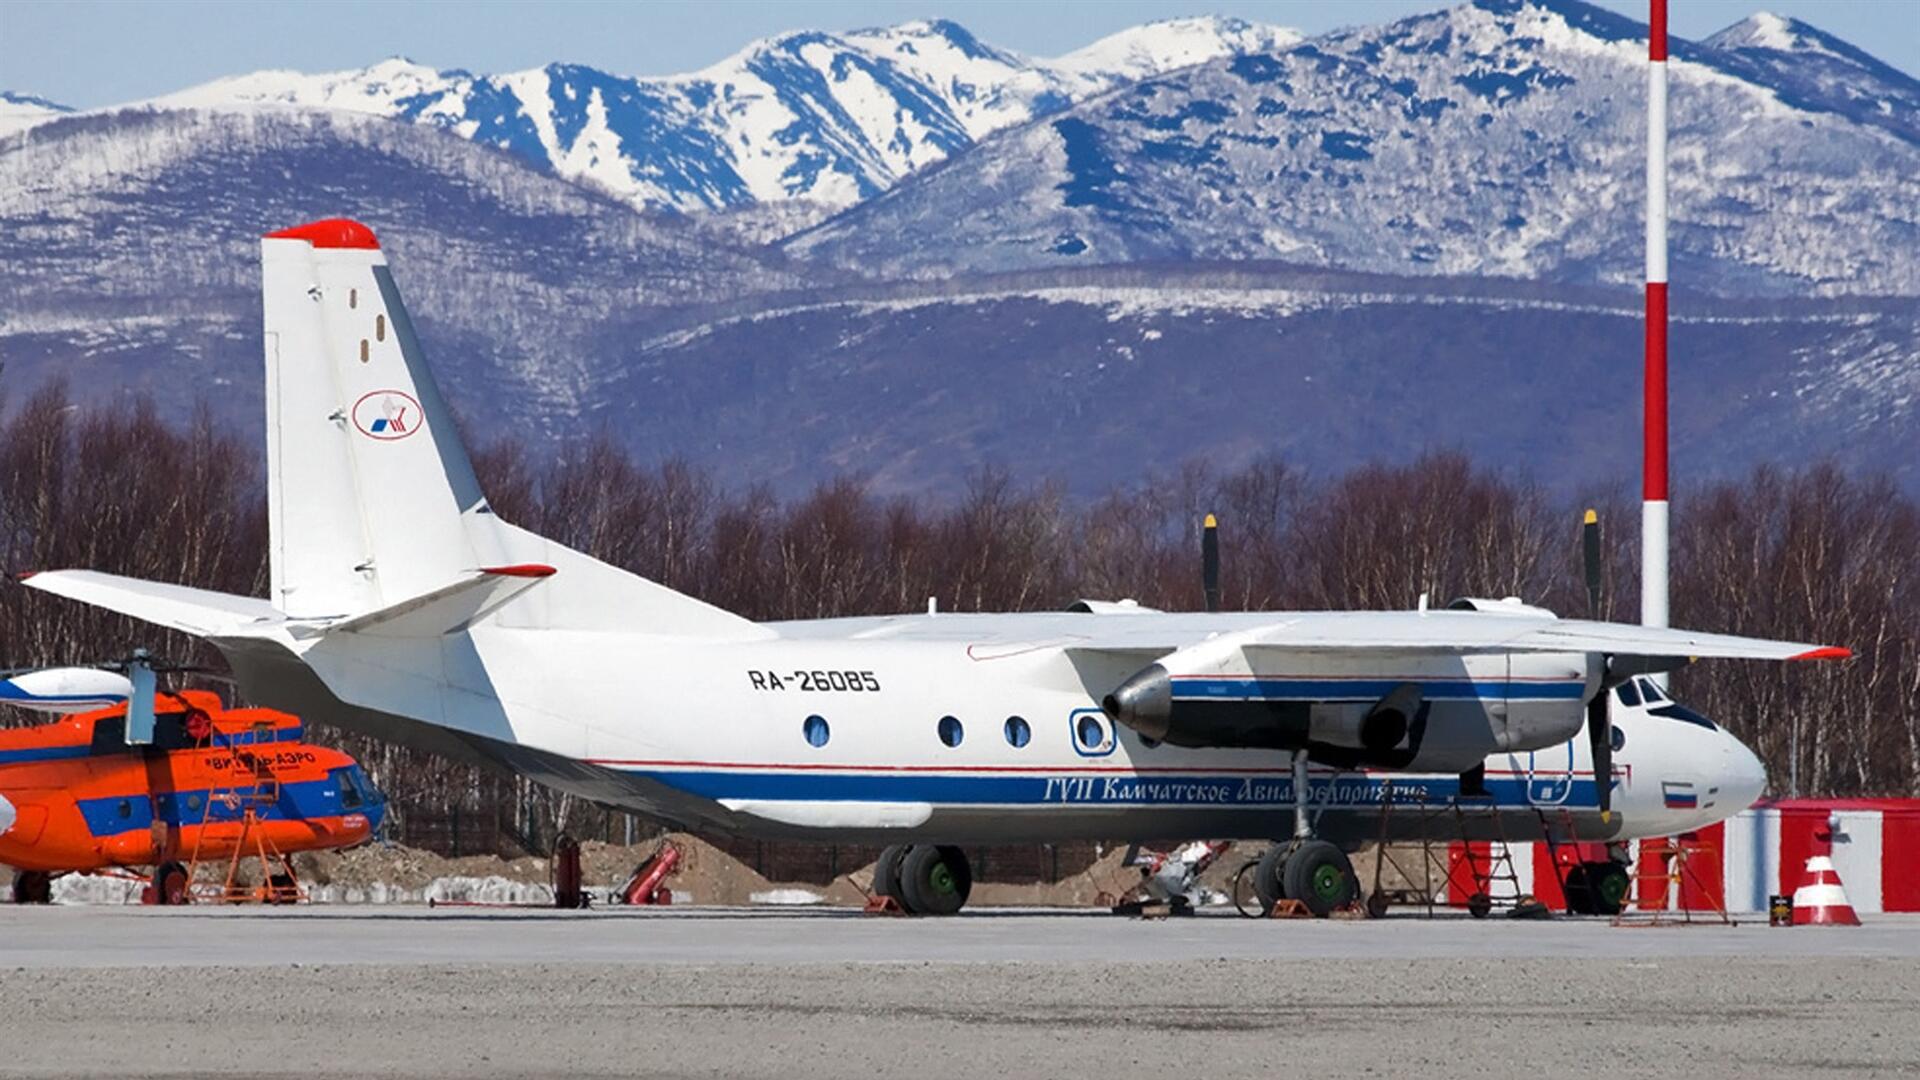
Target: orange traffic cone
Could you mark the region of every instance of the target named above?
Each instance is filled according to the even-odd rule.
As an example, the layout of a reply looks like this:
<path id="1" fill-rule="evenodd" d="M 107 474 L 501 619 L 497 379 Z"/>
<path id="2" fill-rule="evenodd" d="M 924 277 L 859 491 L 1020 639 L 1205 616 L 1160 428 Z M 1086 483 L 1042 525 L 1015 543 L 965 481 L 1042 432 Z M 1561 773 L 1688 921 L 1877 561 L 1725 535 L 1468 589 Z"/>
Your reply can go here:
<path id="1" fill-rule="evenodd" d="M 1793 925 L 1815 925 L 1860 926 L 1860 921 L 1846 895 L 1830 856 L 1812 856 L 1807 861 L 1803 881 L 1793 895 Z"/>

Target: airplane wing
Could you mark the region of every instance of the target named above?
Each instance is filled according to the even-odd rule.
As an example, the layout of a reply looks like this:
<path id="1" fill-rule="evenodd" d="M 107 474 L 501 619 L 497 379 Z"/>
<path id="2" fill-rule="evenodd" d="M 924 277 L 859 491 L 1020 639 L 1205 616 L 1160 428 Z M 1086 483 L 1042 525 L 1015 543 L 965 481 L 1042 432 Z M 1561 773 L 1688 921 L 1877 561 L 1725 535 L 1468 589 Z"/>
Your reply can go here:
<path id="1" fill-rule="evenodd" d="M 284 623 L 285 617 L 264 599 L 248 597 L 85 570 L 60 570 L 28 574 L 21 579 L 26 586 L 118 612 L 141 620 L 202 637 L 217 636 L 266 624 Z"/>
<path id="2" fill-rule="evenodd" d="M 1453 655 L 1517 652 L 1554 653 L 1598 653 L 1619 656 L 1777 660 L 1838 659 L 1851 655 L 1846 649 L 1810 643 L 1743 637 L 1669 628 L 1468 611 L 1336 612 L 1291 614 L 1270 622 L 1203 637 L 1166 633 L 1148 620 L 1115 620 L 1067 646 L 1069 651 L 1137 655 L 1172 653 L 1205 645 L 1208 649 L 1237 648 L 1253 653 L 1371 653 Z"/>

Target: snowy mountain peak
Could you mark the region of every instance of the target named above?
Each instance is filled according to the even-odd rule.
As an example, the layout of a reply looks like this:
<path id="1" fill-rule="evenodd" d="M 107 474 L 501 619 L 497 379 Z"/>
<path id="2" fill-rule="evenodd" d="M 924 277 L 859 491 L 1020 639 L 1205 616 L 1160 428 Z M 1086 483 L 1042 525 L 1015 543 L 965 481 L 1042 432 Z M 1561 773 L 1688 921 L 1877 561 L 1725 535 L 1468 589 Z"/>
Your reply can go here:
<path id="1" fill-rule="evenodd" d="M 1054 66 L 1063 70 L 1120 72 L 1136 79 L 1227 56 L 1275 52 L 1296 45 L 1305 38 L 1294 29 L 1219 16 L 1205 16 L 1161 20 L 1120 31 L 1055 60 Z"/>
<path id="2" fill-rule="evenodd" d="M 1036 59 L 984 43 L 959 23 L 935 18 L 843 33 L 799 30 L 760 40 L 707 68 L 682 75 L 633 79 L 570 63 L 496 76 L 436 70 L 396 56 L 361 70 L 313 74 L 269 70 L 226 78 L 160 98 L 150 104 L 178 109 L 268 104 L 358 112 L 423 124 L 521 156 L 564 178 L 585 182 L 641 208 L 704 212 L 795 200 L 828 211 L 853 205 L 1003 129 L 1058 112 L 1074 103 L 1145 77 L 1219 57 L 1282 48 L 1300 40 L 1297 32 L 1233 19 L 1175 19 L 1126 30 L 1057 60 Z"/>

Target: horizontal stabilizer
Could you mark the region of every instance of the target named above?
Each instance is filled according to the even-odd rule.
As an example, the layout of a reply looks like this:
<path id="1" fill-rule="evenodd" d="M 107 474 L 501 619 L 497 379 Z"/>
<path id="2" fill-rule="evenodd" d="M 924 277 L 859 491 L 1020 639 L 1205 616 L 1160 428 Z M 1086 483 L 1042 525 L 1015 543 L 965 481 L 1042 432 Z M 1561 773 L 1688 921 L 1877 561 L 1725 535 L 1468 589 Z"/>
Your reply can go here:
<path id="1" fill-rule="evenodd" d="M 282 624 L 286 618 L 266 600 L 85 570 L 57 570 L 26 575 L 22 580 L 26 586 L 111 610 L 144 621 L 199 636 L 220 636 L 257 627 Z"/>
<path id="2" fill-rule="evenodd" d="M 325 626 L 327 633 L 348 632 L 390 637 L 436 637 L 462 630 L 504 603 L 556 573 L 550 565 L 527 564 L 483 569 L 467 578 L 367 614 Z"/>

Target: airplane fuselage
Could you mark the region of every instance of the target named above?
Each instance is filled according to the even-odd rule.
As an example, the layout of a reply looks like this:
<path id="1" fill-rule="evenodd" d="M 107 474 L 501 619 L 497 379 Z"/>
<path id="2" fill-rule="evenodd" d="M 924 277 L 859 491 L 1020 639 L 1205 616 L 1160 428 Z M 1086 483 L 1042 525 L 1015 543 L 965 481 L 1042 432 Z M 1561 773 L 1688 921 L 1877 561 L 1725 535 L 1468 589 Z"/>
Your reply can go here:
<path id="1" fill-rule="evenodd" d="M 834 620 L 772 625 L 775 636 L 740 643 L 480 625 L 447 644 L 323 639 L 298 650 L 306 665 L 235 661 L 250 693 L 292 709 L 444 750 L 451 731 L 468 752 L 578 794 L 685 824 L 756 836 L 883 842 L 930 840 L 959 843 L 1208 837 L 1255 838 L 1288 835 L 1295 803 L 1291 753 L 1280 749 L 1196 748 L 1156 742 L 1110 720 L 1097 700 L 1137 659 L 1088 664 L 1059 647 L 1097 615 L 1039 614 Z M 1498 654 L 1468 658 L 1403 657 L 1389 665 L 1336 658 L 1261 675 L 1262 693 L 1290 692 L 1322 705 L 1373 703 L 1391 685 L 1420 684 L 1436 715 L 1506 716 L 1556 711 L 1567 735 L 1541 749 L 1484 752 L 1486 801 L 1502 820 L 1436 814 L 1461 788 L 1459 773 L 1313 766 L 1308 798 L 1317 834 L 1343 841 L 1476 831 L 1604 839 L 1682 832 L 1739 811 L 1759 795 L 1765 777 L 1747 749 L 1725 732 L 1612 704 L 1622 746 L 1614 761 L 1616 814 L 1602 822 L 1582 722 L 1584 656 Z M 1699 793 L 1690 808 L 1670 804 L 1663 783 Z M 1236 622 L 1241 616 L 1145 615 L 1128 617 Z M 406 673 L 444 671 L 442 686 Z"/>

